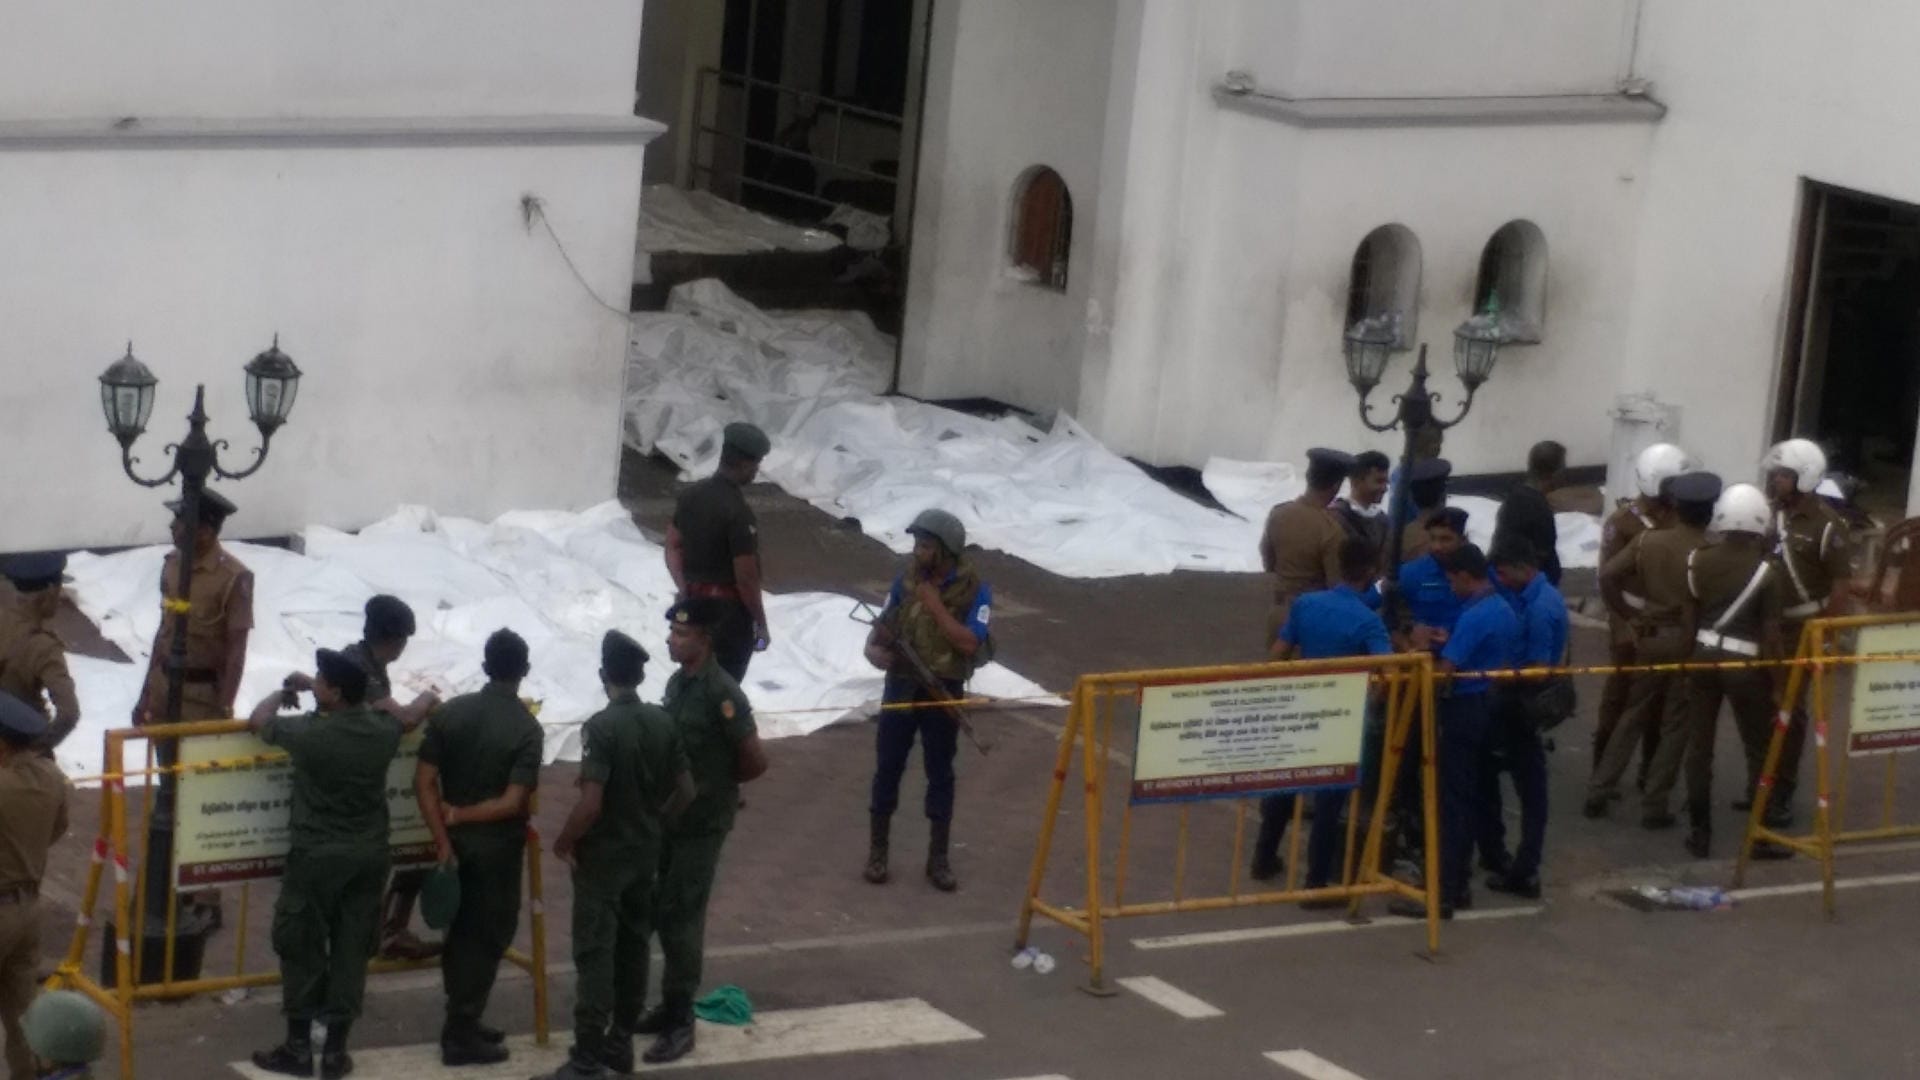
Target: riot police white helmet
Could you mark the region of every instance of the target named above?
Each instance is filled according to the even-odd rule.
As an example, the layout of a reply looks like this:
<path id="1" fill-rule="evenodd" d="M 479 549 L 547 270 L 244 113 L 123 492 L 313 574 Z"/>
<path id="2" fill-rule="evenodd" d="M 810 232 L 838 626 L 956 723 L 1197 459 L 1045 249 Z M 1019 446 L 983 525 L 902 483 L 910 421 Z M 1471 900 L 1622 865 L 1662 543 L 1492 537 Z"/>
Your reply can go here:
<path id="1" fill-rule="evenodd" d="M 1710 527 L 1713 531 L 1721 533 L 1741 532 L 1764 535 L 1768 528 L 1771 515 L 1770 505 L 1765 495 L 1754 485 L 1742 483 L 1728 486 L 1716 501 Z"/>
<path id="2" fill-rule="evenodd" d="M 1761 468 L 1763 477 L 1775 470 L 1784 470 L 1795 474 L 1797 491 L 1811 494 L 1823 479 L 1827 466 L 1826 456 L 1819 446 L 1811 440 L 1796 438 L 1786 440 L 1773 446 L 1762 459 Z"/>
<path id="3" fill-rule="evenodd" d="M 1662 483 L 1690 470 L 1695 467 L 1689 456 L 1679 447 L 1669 443 L 1658 443 L 1643 449 L 1636 459 L 1634 470 L 1635 478 L 1640 494 L 1649 498 L 1658 498 Z"/>

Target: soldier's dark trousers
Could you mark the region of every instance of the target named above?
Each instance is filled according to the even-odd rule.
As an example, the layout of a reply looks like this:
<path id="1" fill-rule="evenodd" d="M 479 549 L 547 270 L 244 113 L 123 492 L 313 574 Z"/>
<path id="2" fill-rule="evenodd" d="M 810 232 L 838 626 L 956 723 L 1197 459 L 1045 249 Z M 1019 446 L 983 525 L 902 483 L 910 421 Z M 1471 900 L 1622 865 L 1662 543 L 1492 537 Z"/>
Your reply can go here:
<path id="1" fill-rule="evenodd" d="M 1349 789 L 1311 792 L 1313 817 L 1309 827 L 1307 847 L 1307 865 L 1304 887 L 1313 888 L 1333 884 L 1344 836 L 1341 819 L 1349 800 Z M 1265 796 L 1260 803 L 1260 823 L 1254 856 L 1256 860 L 1276 860 L 1285 829 L 1294 815 L 1296 800 L 1304 796 L 1291 794 Z"/>
<path id="2" fill-rule="evenodd" d="M 1649 773 L 1644 805 L 1649 812 L 1664 811 L 1684 750 L 1684 718 L 1667 723 L 1666 717 L 1684 717 L 1684 686 L 1672 673 L 1640 672 L 1631 681 L 1627 709 L 1592 774 L 1588 794 L 1589 800 L 1609 797 L 1616 791 L 1648 726 L 1662 730 L 1662 743 L 1657 746 L 1654 762 Z M 1669 625 L 1640 640 L 1636 652 L 1638 664 L 1665 664 L 1678 662 L 1687 654 L 1689 644 L 1678 625 Z M 1674 746 L 1664 745 L 1665 728 L 1671 726 L 1677 731 Z"/>
<path id="3" fill-rule="evenodd" d="M 368 964 L 377 947 L 381 896 L 390 863 L 383 839 L 378 849 L 323 848 L 290 852 L 274 917 L 271 937 L 280 962 L 283 985 L 283 1013 L 295 1020 L 351 1021 L 360 1015 Z"/>
<path id="4" fill-rule="evenodd" d="M 737 600 L 724 601 L 725 614 L 713 632 L 713 642 L 715 655 L 720 667 L 738 682 L 743 681 L 754 653 L 755 634 L 751 616 L 744 604 Z"/>
<path id="5" fill-rule="evenodd" d="M 1592 767 L 1596 771 L 1604 757 L 1608 743 L 1626 710 L 1634 675 L 1623 671 L 1617 671 L 1608 675 L 1603 685 L 1593 742 Z M 1637 651 L 1632 639 L 1624 641 L 1614 640 L 1610 647 L 1610 663 L 1616 667 L 1629 667 L 1636 662 Z M 1657 752 L 1659 733 L 1657 725 L 1647 725 L 1641 738 L 1641 776 L 1645 774 Z"/>
<path id="6" fill-rule="evenodd" d="M 1438 702 L 1438 774 L 1441 820 L 1441 896 L 1443 903 L 1451 904 L 1468 894 L 1472 851 L 1479 833 L 1478 821 L 1481 804 L 1481 774 L 1492 724 L 1487 693 L 1446 696 Z"/>
<path id="7" fill-rule="evenodd" d="M 572 916 L 573 952 L 576 971 L 576 988 L 574 1061 L 583 1066 L 597 1065 L 603 1037 L 610 1027 L 631 1035 L 643 1007 L 649 967 L 649 922 L 654 902 L 655 872 L 661 858 L 658 850 L 641 850 L 615 858 L 595 857 L 590 863 L 582 860 L 572 874 L 574 893 Z"/>
<path id="8" fill-rule="evenodd" d="M 1711 670 L 1692 672 L 1686 676 L 1689 707 L 1692 718 L 1685 767 L 1688 811 L 1695 825 L 1710 826 L 1711 814 L 1712 760 L 1718 716 L 1723 700 L 1731 704 L 1747 764 L 1746 791 L 1751 793 L 1757 781 L 1768 746 L 1774 713 L 1771 679 L 1766 671 Z M 1695 658 L 1704 663 L 1745 660 L 1749 658 L 1716 650 L 1704 650 Z"/>
<path id="9" fill-rule="evenodd" d="M 662 848 L 659 875 L 654 889 L 653 922 L 660 940 L 663 956 L 662 1003 L 669 1011 L 690 1009 L 698 990 L 702 974 L 706 909 L 727 833 L 669 835 Z"/>
<path id="10" fill-rule="evenodd" d="M 947 710 L 935 707 L 882 710 L 876 725 L 877 765 L 871 788 L 870 815 L 891 816 L 898 806 L 900 785 L 917 734 L 921 741 L 923 762 L 927 780 L 925 815 L 930 821 L 951 821 L 954 806 L 955 764 L 959 735 L 958 725 Z M 892 675 L 887 678 L 883 701 L 889 704 L 909 702 L 932 702 L 933 697 L 911 680 Z M 963 684 L 950 680 L 945 685 L 950 696 L 959 697 Z"/>
<path id="11" fill-rule="evenodd" d="M 37 899 L 0 905 L 0 1029 L 4 1030 L 6 1063 L 10 1080 L 31 1080 L 36 1074 L 34 1058 L 27 1045 L 20 1020 L 40 989 L 37 982 L 41 912 Z"/>
<path id="12" fill-rule="evenodd" d="M 502 960 L 515 935 L 520 911 L 525 852 L 524 832 L 517 832 L 510 839 L 497 833 L 473 835 L 473 830 L 458 828 L 451 833 L 460 884 L 460 902 L 455 918 L 447 930 L 442 958 L 443 983 L 446 999 L 446 1030 L 450 1035 L 472 1030 L 483 1016 Z"/>
<path id="13" fill-rule="evenodd" d="M 1481 777 L 1482 791 L 1478 840 L 1483 857 L 1497 858 L 1508 854 L 1505 849 L 1506 834 L 1500 778 L 1503 773 L 1511 774 L 1521 813 L 1520 840 L 1509 861 L 1508 877 L 1522 881 L 1537 878 L 1543 852 L 1548 810 L 1548 776 L 1545 747 L 1519 697 L 1496 691 L 1490 699 L 1493 711 L 1492 727 Z"/>
<path id="14" fill-rule="evenodd" d="M 1782 753 L 1775 772 L 1775 783 L 1769 807 L 1788 807 L 1796 792 L 1800 763 L 1806 740 L 1809 719 L 1805 706 L 1811 683 L 1811 670 L 1803 674 L 1799 691 L 1791 705 L 1790 720 L 1782 746 Z M 1783 626 L 1783 637 L 1789 647 L 1797 650 L 1804 624 L 1790 623 Z"/>

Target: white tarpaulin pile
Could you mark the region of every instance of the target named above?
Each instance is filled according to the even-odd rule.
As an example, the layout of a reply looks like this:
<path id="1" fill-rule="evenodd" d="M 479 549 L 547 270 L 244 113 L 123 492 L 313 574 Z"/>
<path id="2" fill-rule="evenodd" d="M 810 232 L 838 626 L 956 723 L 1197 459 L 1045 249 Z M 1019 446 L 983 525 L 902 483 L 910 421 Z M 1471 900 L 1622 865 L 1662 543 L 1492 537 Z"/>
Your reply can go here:
<path id="1" fill-rule="evenodd" d="M 1173 491 L 1100 444 L 1063 413 L 1045 432 L 1016 417 L 985 419 L 903 398 L 883 397 L 892 347 L 862 316 L 813 312 L 767 314 L 736 296 L 715 280 L 678 285 L 671 293 L 668 312 L 634 316 L 627 389 L 626 440 L 641 453 L 659 450 L 692 476 L 710 472 L 718 455 L 720 430 L 731 420 L 751 420 L 772 435 L 774 449 L 761 468 L 763 477 L 836 517 L 857 519 L 865 532 L 900 553 L 912 547 L 905 528 L 921 510 L 938 506 L 961 517 L 972 543 L 1010 553 L 1059 575 L 1086 578 L 1165 573 L 1178 569 L 1258 571 L 1258 519 L 1250 522 L 1202 506 Z"/>
<path id="2" fill-rule="evenodd" d="M 548 760 L 578 760 L 580 724 L 606 702 L 597 678 L 600 637 L 611 628 L 633 635 L 653 654 L 641 697 L 657 701 L 673 668 L 666 651 L 664 615 L 674 595 L 659 546 L 646 539 L 619 503 L 608 503 L 582 513 L 512 512 L 489 524 L 439 516 L 413 506 L 355 535 L 317 527 L 306 531 L 304 555 L 245 543 L 228 546 L 256 574 L 255 621 L 238 708 L 243 713 L 294 670 L 311 671 L 316 647 L 342 647 L 359 639 L 364 602 L 374 593 L 392 593 L 411 604 L 420 630 L 392 670 L 399 698 L 431 688 L 445 694 L 480 688 L 482 644 L 495 629 L 512 628 L 529 642 L 533 669 L 521 693 L 540 702 Z M 774 643 L 754 660 L 745 684 L 765 738 L 804 735 L 880 699 L 881 677 L 861 656 L 866 628 L 848 619 L 853 599 L 830 593 L 799 593 L 766 597 Z M 166 549 L 155 546 L 106 556 L 77 555 L 69 562 L 74 602 L 133 661 L 130 665 L 72 656 L 84 717 L 82 728 L 60 748 L 61 765 L 72 775 L 97 774 L 103 731 L 126 724 L 142 683 L 159 617 L 159 570 Z M 974 692 L 999 697 L 1039 697 L 1043 690 L 999 665 L 988 665 L 972 681 Z"/>
<path id="3" fill-rule="evenodd" d="M 1236 461 L 1217 458 L 1210 460 L 1203 471 L 1203 483 L 1223 505 L 1250 520 L 1263 522 L 1271 507 L 1279 502 L 1298 497 L 1304 490 L 1304 480 L 1292 465 Z M 1601 523 L 1594 515 L 1575 512 L 1556 513 L 1557 550 L 1564 569 L 1597 568 Z M 1490 547 L 1499 501 L 1490 498 L 1460 495 L 1448 497 L 1449 505 L 1468 511 L 1468 540 L 1484 549 Z"/>

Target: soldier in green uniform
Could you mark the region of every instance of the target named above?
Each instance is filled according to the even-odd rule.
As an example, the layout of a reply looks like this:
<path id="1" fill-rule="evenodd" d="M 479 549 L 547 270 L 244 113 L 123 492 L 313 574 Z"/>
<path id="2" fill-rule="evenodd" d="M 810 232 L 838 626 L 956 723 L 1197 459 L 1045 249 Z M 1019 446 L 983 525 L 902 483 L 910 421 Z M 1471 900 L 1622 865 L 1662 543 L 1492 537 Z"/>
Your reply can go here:
<path id="1" fill-rule="evenodd" d="M 716 474 L 687 488 L 678 499 L 666 536 L 665 559 L 680 599 L 701 598 L 716 601 L 720 620 L 713 630 L 714 647 L 722 668 L 737 681 L 744 679 L 753 653 L 766 650 L 770 637 L 762 593 L 762 569 L 756 520 L 742 490 L 753 481 L 772 444 L 764 431 L 749 423 L 728 423 L 723 433 L 720 463 Z"/>
<path id="2" fill-rule="evenodd" d="M 267 744 L 284 749 L 292 758 L 291 844 L 273 921 L 272 941 L 280 960 L 287 1035 L 282 1045 L 252 1054 L 253 1064 L 266 1071 L 309 1078 L 315 1066 L 310 1026 L 318 1018 L 327 1026 L 319 1063 L 322 1080 L 338 1080 L 354 1068 L 346 1049 L 350 1027 L 361 1011 L 367 967 L 377 944 L 380 897 L 390 864 L 388 772 L 402 736 L 398 720 L 366 705 L 367 675 L 361 666 L 337 651 L 319 650 L 314 675 L 295 674 L 253 709 L 248 724 Z M 294 716 L 278 715 L 299 691 L 312 691 L 317 710 Z"/>
<path id="3" fill-rule="evenodd" d="M 695 799 L 695 784 L 677 726 L 661 708 L 640 702 L 637 692 L 648 656 L 639 643 L 616 631 L 603 638 L 600 676 L 610 704 L 585 722 L 579 779 L 580 795 L 554 846 L 554 854 L 571 865 L 574 894 L 572 935 L 576 973 L 575 1040 L 567 1062 L 545 1080 L 587 1080 L 612 1072 L 631 1073 L 634 1062 L 632 1036 L 639 1023 L 648 978 L 650 913 L 665 828 Z"/>
<path id="4" fill-rule="evenodd" d="M 368 677 L 366 704 L 373 709 L 386 712 L 400 721 L 403 733 L 415 731 L 440 701 L 431 691 L 420 694 L 404 707 L 393 697 L 389 666 L 403 655 L 410 639 L 416 632 L 416 619 L 409 605 L 394 596 L 382 594 L 369 598 L 364 608 L 363 639 L 340 651 L 364 669 Z M 391 959 L 426 959 L 438 954 L 440 944 L 424 942 L 410 931 L 409 925 L 421 888 L 432 869 L 415 867 L 394 872 L 383 905 L 382 955 Z"/>
<path id="5" fill-rule="evenodd" d="M 81 719 L 75 686 L 66 662 L 66 645 L 51 626 L 61 600 L 66 557 L 58 553 L 19 554 L 0 561 L 0 575 L 7 577 L 17 595 L 11 604 L 0 602 L 0 689 L 45 712 L 51 707 L 51 725 L 41 744 L 42 750 L 51 751 L 71 733 Z"/>
<path id="6" fill-rule="evenodd" d="M 35 1066 L 21 1022 L 36 993 L 42 915 L 39 896 L 50 847 L 68 831 L 69 784 L 54 763 L 34 751 L 48 728 L 44 715 L 11 695 L 0 691 L 0 1030 L 4 1030 L 9 1080 L 32 1080 Z"/>
<path id="7" fill-rule="evenodd" d="M 738 786 L 764 774 L 769 764 L 746 698 L 733 678 L 722 669 L 714 653 L 714 629 L 727 615 L 714 601 L 696 597 L 679 603 L 669 611 L 669 653 L 679 667 L 667 685 L 663 702 L 682 740 L 698 794 L 684 813 L 667 829 L 655 894 L 654 920 L 664 955 L 661 1003 L 635 1029 L 658 1037 L 645 1055 L 645 1062 L 657 1064 L 678 1060 L 695 1048 L 695 1021 L 692 1006 L 701 978 L 706 907 L 725 840 L 732 827 L 739 803 Z"/>
<path id="8" fill-rule="evenodd" d="M 1668 482 L 1664 490 L 1674 509 L 1674 525 L 1642 533 L 1600 570 L 1601 592 L 1610 610 L 1634 626 L 1638 662 L 1658 665 L 1685 662 L 1696 646 L 1683 621 L 1690 598 L 1686 567 L 1694 550 L 1706 542 L 1706 531 L 1722 486 L 1718 475 L 1691 471 Z M 1605 817 L 1610 800 L 1636 751 L 1645 725 L 1659 724 L 1661 735 L 1643 794 L 1642 826 L 1651 830 L 1669 828 L 1678 822 L 1667 803 L 1685 753 L 1689 720 L 1684 685 L 1672 672 L 1643 671 L 1632 680 L 1626 714 L 1607 744 L 1606 754 L 1593 774 L 1583 811 L 1587 817 Z M 1635 576 L 1644 588 L 1645 605 L 1637 610 L 1626 603 L 1622 583 Z"/>
<path id="9" fill-rule="evenodd" d="M 89 1080 L 94 1075 L 90 1066 L 102 1056 L 107 1038 L 106 1018 L 100 1008 L 82 994 L 67 989 L 42 993 L 27 1011 L 22 1023 L 26 1040 L 41 1069 L 40 1080 Z"/>
<path id="10" fill-rule="evenodd" d="M 528 645 L 516 634 L 504 628 L 491 635 L 484 646 L 483 670 L 489 681 L 480 691 L 455 697 L 433 713 L 424 738 L 415 775 L 415 790 L 424 820 L 435 839 L 440 864 L 456 864 L 461 900 L 445 938 L 442 965 L 447 1017 L 441 1033 L 442 1061 L 447 1066 L 502 1063 L 508 1056 L 502 1032 L 481 1022 L 498 968 L 515 935 L 520 910 L 527 822 L 543 756 L 543 729 L 519 696 L 519 685 L 530 669 Z"/>

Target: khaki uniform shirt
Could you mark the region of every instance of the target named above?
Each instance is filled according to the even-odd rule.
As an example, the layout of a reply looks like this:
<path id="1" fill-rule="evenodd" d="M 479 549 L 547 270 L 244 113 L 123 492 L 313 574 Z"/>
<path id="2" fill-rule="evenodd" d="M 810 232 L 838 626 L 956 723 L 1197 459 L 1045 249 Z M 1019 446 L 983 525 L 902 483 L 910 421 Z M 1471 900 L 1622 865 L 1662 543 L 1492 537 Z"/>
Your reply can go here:
<path id="1" fill-rule="evenodd" d="M 723 834 L 731 829 L 738 806 L 738 747 L 758 732 L 747 697 L 712 656 L 698 672 L 676 671 L 666 687 L 663 703 L 678 732 L 696 786 L 696 798 L 673 826 L 674 833 L 685 836 Z"/>
<path id="2" fill-rule="evenodd" d="M 660 812 L 675 790 L 680 777 L 690 766 L 680 735 L 672 718 L 660 708 L 640 701 L 633 691 L 619 693 L 585 724 L 579 778 L 603 785 L 602 813 L 580 841 L 578 866 L 611 865 L 619 860 L 656 852 L 665 827 Z"/>
<path id="3" fill-rule="evenodd" d="M 1705 542 L 1705 530 L 1682 525 L 1650 530 L 1637 536 L 1602 567 L 1602 575 L 1625 583 L 1637 579 L 1643 587 L 1646 603 L 1640 613 L 1647 623 L 1655 625 L 1678 625 L 1682 617 L 1682 609 L 1691 599 L 1687 574 L 1688 560 L 1694 550 Z"/>
<path id="4" fill-rule="evenodd" d="M 1768 562 L 1763 548 L 1738 546 L 1722 539 L 1708 542 L 1691 553 L 1688 564 L 1689 592 L 1698 607 L 1699 630 L 1762 646 L 1763 630 L 1770 625 L 1778 627 L 1786 593 L 1780 570 Z M 1763 566 L 1767 570 L 1759 585 L 1748 592 L 1755 576 Z M 1736 601 L 1743 601 L 1730 618 L 1725 618 Z"/>
<path id="5" fill-rule="evenodd" d="M 401 740 L 400 724 L 390 715 L 361 705 L 336 710 L 272 718 L 258 733 L 265 743 L 287 750 L 292 760 L 293 777 L 290 816 L 291 847 L 296 851 L 332 850 L 385 851 L 389 848 L 388 774 Z"/>
<path id="6" fill-rule="evenodd" d="M 420 750 L 420 760 L 437 768 L 441 797 L 452 806 L 472 806 L 501 797 L 512 784 L 537 789 L 545 736 L 539 723 L 518 696 L 503 685 L 490 683 L 479 691 L 453 698 L 435 711 L 429 720 Z M 455 835 L 494 837 L 503 841 L 518 841 L 524 830 L 525 818 L 455 825 Z"/>
<path id="7" fill-rule="evenodd" d="M 238 560 L 218 546 L 194 562 L 189 612 L 183 616 L 164 606 L 179 597 L 178 551 L 169 553 L 162 569 L 163 612 L 156 638 L 144 700 L 155 721 L 162 720 L 167 696 L 169 658 L 176 626 L 185 617 L 187 630 L 182 719 L 221 719 L 231 710 L 220 692 L 223 686 L 237 689 L 240 672 L 226 672 L 229 634 L 253 628 L 253 574 Z"/>
<path id="8" fill-rule="evenodd" d="M 80 712 L 75 686 L 66 664 L 66 645 L 52 629 L 26 610 L 27 598 L 21 598 L 11 603 L 0 601 L 0 689 L 47 714 L 50 700 L 53 725 L 42 745 L 52 747 L 69 735 L 78 721 Z"/>
<path id="9" fill-rule="evenodd" d="M 1775 511 L 1773 529 L 1768 538 L 1773 550 L 1773 557 L 1786 577 L 1788 594 L 1785 618 L 1795 625 L 1820 613 L 1836 584 L 1850 578 L 1847 525 L 1837 512 L 1821 498 L 1803 495 L 1791 510 Z"/>
<path id="10" fill-rule="evenodd" d="M 1330 509 L 1293 500 L 1273 507 L 1265 526 L 1264 545 L 1272 555 L 1275 605 L 1284 610 L 1299 595 L 1328 588 L 1340 579 L 1339 551 L 1348 533 L 1337 515 Z M 1279 624 L 1284 625 L 1285 612 L 1277 614 Z"/>
<path id="11" fill-rule="evenodd" d="M 1656 528 L 1653 520 L 1644 513 L 1634 500 L 1623 500 L 1603 524 L 1599 563 L 1603 566 L 1641 534 Z M 1644 586 L 1640 583 L 1636 574 L 1631 574 L 1622 580 L 1622 589 L 1627 594 L 1629 606 L 1637 607 L 1644 603 Z M 1609 627 L 1612 638 L 1617 643 L 1624 644 L 1633 641 L 1632 627 L 1609 611 Z"/>
<path id="12" fill-rule="evenodd" d="M 0 770 L 0 892 L 24 886 L 38 887 L 45 874 L 48 851 L 52 844 L 67 833 L 70 786 L 63 773 L 48 759 L 32 753 L 16 753 Z"/>

